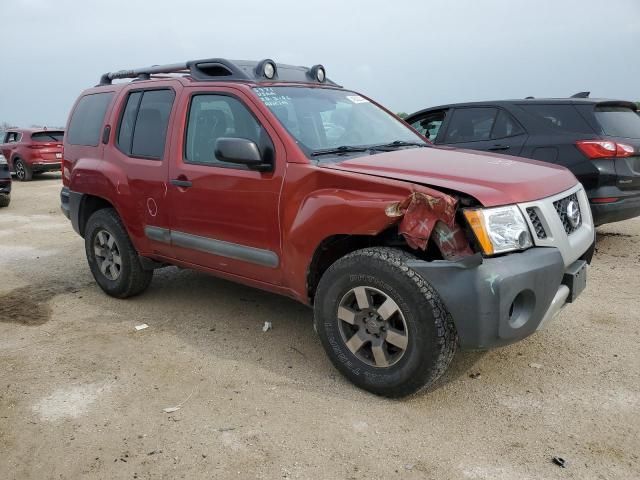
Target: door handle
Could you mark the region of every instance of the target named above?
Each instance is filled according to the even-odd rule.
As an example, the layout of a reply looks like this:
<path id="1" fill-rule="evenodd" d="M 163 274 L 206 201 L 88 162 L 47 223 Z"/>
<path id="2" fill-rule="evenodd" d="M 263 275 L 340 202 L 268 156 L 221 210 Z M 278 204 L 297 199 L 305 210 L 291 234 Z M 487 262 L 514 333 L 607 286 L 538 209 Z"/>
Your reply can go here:
<path id="1" fill-rule="evenodd" d="M 487 149 L 490 151 L 496 151 L 503 150 L 507 150 L 511 147 L 508 145 L 503 145 L 497 144 L 490 147 Z"/>
<path id="2" fill-rule="evenodd" d="M 192 182 L 188 180 L 182 179 L 173 179 L 169 182 L 173 185 L 184 188 L 188 188 L 192 186 Z"/>

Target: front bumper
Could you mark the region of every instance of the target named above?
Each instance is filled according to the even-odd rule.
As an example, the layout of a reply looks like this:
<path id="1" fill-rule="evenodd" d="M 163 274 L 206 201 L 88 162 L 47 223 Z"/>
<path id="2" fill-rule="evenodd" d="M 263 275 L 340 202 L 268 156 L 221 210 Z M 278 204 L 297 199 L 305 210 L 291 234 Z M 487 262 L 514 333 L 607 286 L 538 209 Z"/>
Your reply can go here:
<path id="1" fill-rule="evenodd" d="M 451 315 L 456 326 L 461 349 L 486 349 L 514 343 L 532 334 L 557 313 L 567 301 L 572 301 L 581 290 L 575 284 L 572 274 L 579 270 L 584 274 L 585 260 L 577 260 L 566 269 L 560 251 L 556 248 L 532 248 L 526 251 L 493 258 L 483 258 L 479 255 L 465 258 L 458 262 L 444 261 L 425 262 L 417 260 L 407 264 L 420 274 L 438 293 Z"/>

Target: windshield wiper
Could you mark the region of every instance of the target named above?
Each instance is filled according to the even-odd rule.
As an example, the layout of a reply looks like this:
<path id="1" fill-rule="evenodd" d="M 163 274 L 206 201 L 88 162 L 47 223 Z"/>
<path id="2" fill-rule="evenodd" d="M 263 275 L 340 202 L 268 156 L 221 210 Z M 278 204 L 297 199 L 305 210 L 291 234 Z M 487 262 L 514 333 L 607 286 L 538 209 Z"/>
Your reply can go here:
<path id="1" fill-rule="evenodd" d="M 397 140 L 386 144 L 376 145 L 369 147 L 371 149 L 375 149 L 396 148 L 413 146 L 420 147 L 428 147 L 427 143 L 415 142 L 408 142 L 400 140 Z"/>
<path id="2" fill-rule="evenodd" d="M 343 154 L 361 152 L 366 152 L 370 150 L 370 147 L 364 147 L 348 146 L 344 145 L 344 146 L 335 147 L 335 148 L 315 150 L 316 151 L 311 152 L 311 156 L 317 156 L 334 154 L 338 155 Z"/>

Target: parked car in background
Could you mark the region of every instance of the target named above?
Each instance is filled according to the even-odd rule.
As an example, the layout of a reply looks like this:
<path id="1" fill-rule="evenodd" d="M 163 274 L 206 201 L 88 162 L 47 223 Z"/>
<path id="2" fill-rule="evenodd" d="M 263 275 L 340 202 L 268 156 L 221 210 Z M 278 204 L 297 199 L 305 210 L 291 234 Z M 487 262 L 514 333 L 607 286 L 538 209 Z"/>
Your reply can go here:
<path id="1" fill-rule="evenodd" d="M 408 116 L 406 121 L 435 144 L 519 156 L 562 165 L 570 169 L 586 189 L 596 225 L 624 220 L 640 215 L 640 120 L 635 102 L 588 98 L 588 91 L 565 99 L 523 99 L 451 104 L 424 109 Z"/>
<path id="2" fill-rule="evenodd" d="M 10 169 L 20 181 L 28 181 L 32 179 L 33 175 L 51 171 L 59 171 L 61 167 L 64 130 L 30 129 L 16 128 L 6 130 L 0 144 L 0 151 L 7 159 Z"/>
<path id="3" fill-rule="evenodd" d="M 10 204 L 11 184 L 11 177 L 8 164 L 6 159 L 2 153 L 0 153 L 0 207 L 6 207 Z"/>

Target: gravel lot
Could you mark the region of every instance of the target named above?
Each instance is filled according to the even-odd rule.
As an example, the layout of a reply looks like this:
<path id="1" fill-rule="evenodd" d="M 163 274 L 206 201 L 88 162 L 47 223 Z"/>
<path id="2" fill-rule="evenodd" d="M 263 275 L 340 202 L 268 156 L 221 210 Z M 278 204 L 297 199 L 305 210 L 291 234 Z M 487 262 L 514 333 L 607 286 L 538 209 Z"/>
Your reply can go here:
<path id="1" fill-rule="evenodd" d="M 553 479 L 630 479 L 640 477 L 640 303 L 639 299 L 640 219 L 601 228 L 587 289 L 577 303 L 566 308 L 547 329 L 518 344 L 492 352 L 458 354 L 442 388 L 401 401 L 385 400 L 360 391 L 339 376 L 326 358 L 311 326 L 312 311 L 293 301 L 186 270 L 168 268 L 156 273 L 150 290 L 138 298 L 121 301 L 105 296 L 95 285 L 86 264 L 83 243 L 59 210 L 60 176 L 48 174 L 28 184 L 15 183 L 12 205 L 0 212 L 0 479 L 91 478 L 286 478 Z M 567 460 L 564 470 L 551 462 L 555 455 Z M 262 333 L 264 321 L 272 322 L 273 330 Z M 134 326 L 147 322 L 150 328 L 136 332 Z M 180 406 L 179 410 L 165 414 L 163 408 Z"/>

